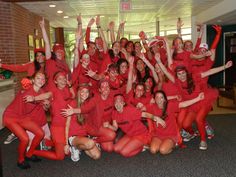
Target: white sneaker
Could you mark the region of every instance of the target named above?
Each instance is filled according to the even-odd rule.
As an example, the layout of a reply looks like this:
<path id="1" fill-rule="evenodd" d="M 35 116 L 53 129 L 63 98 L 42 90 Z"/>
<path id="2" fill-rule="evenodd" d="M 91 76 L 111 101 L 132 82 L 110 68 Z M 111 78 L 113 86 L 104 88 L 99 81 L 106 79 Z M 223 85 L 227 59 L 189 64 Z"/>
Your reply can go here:
<path id="1" fill-rule="evenodd" d="M 201 141 L 199 145 L 199 149 L 202 150 L 207 150 L 207 143 L 205 141 Z"/>
<path id="2" fill-rule="evenodd" d="M 9 144 L 18 138 L 12 133 L 13 134 L 8 135 L 7 139 L 4 141 L 4 144 Z"/>
<path id="3" fill-rule="evenodd" d="M 188 134 L 185 138 L 184 136 L 183 140 L 184 142 L 188 142 L 192 139 L 196 137 L 195 136 L 189 133 Z"/>
<path id="4" fill-rule="evenodd" d="M 80 152 L 76 147 L 72 146 L 70 147 L 71 157 L 72 161 L 76 162 L 80 160 Z"/>

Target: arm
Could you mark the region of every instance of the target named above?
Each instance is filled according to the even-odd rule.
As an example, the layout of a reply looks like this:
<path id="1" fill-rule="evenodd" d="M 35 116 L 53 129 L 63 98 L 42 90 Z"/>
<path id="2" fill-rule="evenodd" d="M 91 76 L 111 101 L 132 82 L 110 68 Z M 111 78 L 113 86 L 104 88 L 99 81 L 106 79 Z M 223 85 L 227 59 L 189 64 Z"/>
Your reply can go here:
<path id="1" fill-rule="evenodd" d="M 50 59 L 51 57 L 51 51 L 49 39 L 45 28 L 45 22 L 43 17 L 42 19 L 39 23 L 39 24 L 41 28 L 42 33 L 45 44 L 45 51 L 46 59 Z"/>
<path id="2" fill-rule="evenodd" d="M 216 30 L 217 33 L 211 46 L 211 49 L 210 50 L 212 53 L 211 57 L 210 57 L 212 61 L 215 61 L 215 58 L 216 48 L 219 42 L 222 30 L 221 26 L 215 25 L 211 26 Z"/>
<path id="3" fill-rule="evenodd" d="M 134 57 L 130 57 L 128 61 L 129 61 L 129 66 L 128 79 L 126 87 L 126 94 L 127 94 L 131 91 L 133 82 L 133 69 L 134 65 L 133 67 Z"/>
<path id="4" fill-rule="evenodd" d="M 168 71 L 167 69 L 163 64 L 160 59 L 160 55 L 156 54 L 155 57 L 155 58 L 157 62 L 157 63 L 161 69 L 162 71 L 167 77 L 171 82 L 175 83 L 175 79 L 173 75 L 169 72 Z"/>
<path id="5" fill-rule="evenodd" d="M 204 30 L 203 25 L 204 24 L 199 24 L 201 25 L 197 25 L 200 31 L 199 32 L 197 41 L 195 45 L 195 47 L 193 51 L 194 53 L 197 52 L 198 49 L 201 43 L 202 38 Z"/>
<path id="6" fill-rule="evenodd" d="M 43 93 L 39 95 L 35 96 L 27 95 L 23 97 L 23 98 L 26 103 L 29 102 L 34 102 L 39 101 L 46 100 L 52 97 L 52 92 L 45 92 L 47 93 Z"/>
<path id="7" fill-rule="evenodd" d="M 204 78 L 217 73 L 226 69 L 230 68 L 233 64 L 233 62 L 232 61 L 228 61 L 225 65 L 219 67 L 213 68 L 205 72 L 201 73 L 201 78 Z"/>
<path id="8" fill-rule="evenodd" d="M 80 28 L 78 28 L 76 32 L 76 40 L 74 52 L 74 68 L 76 68 L 78 66 L 80 57 L 79 54 L 79 49 L 80 41 L 82 37 L 82 32 Z"/>
<path id="9" fill-rule="evenodd" d="M 149 67 L 153 75 L 153 77 L 156 83 L 159 83 L 159 79 L 157 73 L 156 74 L 155 69 L 151 63 L 146 59 L 144 55 L 138 57 L 141 58 L 145 64 Z"/>
<path id="10" fill-rule="evenodd" d="M 191 53 L 190 56 L 191 59 L 200 59 L 211 56 L 214 54 L 210 51 L 205 52 L 207 53 L 201 54 L 197 54 Z"/>
<path id="11" fill-rule="evenodd" d="M 69 129 L 71 120 L 71 116 L 69 116 L 66 118 L 65 133 L 65 139 L 66 145 L 65 143 L 64 150 L 65 154 L 68 154 L 69 152 L 69 146 L 68 142 L 69 134 Z"/>
<path id="12" fill-rule="evenodd" d="M 96 19 L 96 23 L 98 31 L 99 34 L 102 39 L 103 43 L 103 47 L 104 53 L 106 53 L 108 49 L 106 40 L 102 29 L 100 23 L 100 15 L 98 15 Z"/>
<path id="13" fill-rule="evenodd" d="M 77 17 L 77 21 L 78 25 L 77 31 L 80 31 L 81 33 L 81 38 L 83 38 L 82 31 L 82 18 L 80 13 Z M 83 40 L 80 40 L 79 43 L 79 52 L 82 53 L 84 47 L 83 46 Z"/>
<path id="14" fill-rule="evenodd" d="M 115 39 L 114 28 L 115 24 L 112 20 L 109 24 L 109 28 L 111 41 L 112 45 L 115 41 Z"/>
<path id="15" fill-rule="evenodd" d="M 90 38 L 91 26 L 94 24 L 95 20 L 94 18 L 91 18 L 87 26 L 86 33 L 85 41 L 87 45 L 90 41 Z M 82 21 L 81 20 L 81 22 L 82 22 Z"/>
<path id="16" fill-rule="evenodd" d="M 167 38 L 164 38 L 164 42 L 166 47 L 167 56 L 168 68 L 170 68 L 172 66 L 173 62 L 171 51 L 170 47 L 169 46 Z"/>
<path id="17" fill-rule="evenodd" d="M 182 36 L 181 32 L 181 28 L 184 24 L 180 17 L 179 17 L 177 21 L 177 33 L 180 38 Z"/>
<path id="18" fill-rule="evenodd" d="M 162 127 L 165 127 L 166 126 L 165 121 L 160 118 L 161 117 L 155 116 L 154 115 L 147 112 L 142 112 L 142 116 L 143 118 L 147 118 L 152 120 L 156 122 L 156 126 L 158 127 L 158 124 L 161 124 Z"/>
<path id="19" fill-rule="evenodd" d="M 4 64 L 0 63 L 0 68 L 6 69 L 14 72 L 27 72 L 29 67 L 31 67 L 29 66 L 34 64 L 31 62 L 24 64 Z"/>
<path id="20" fill-rule="evenodd" d="M 179 103 L 179 108 L 184 108 L 194 104 L 204 99 L 204 93 L 202 92 L 198 95 L 199 96 L 191 100 L 184 101 Z"/>
<path id="21" fill-rule="evenodd" d="M 118 125 L 116 121 L 117 120 L 113 120 L 112 126 L 109 122 L 104 122 L 103 125 L 103 127 L 111 129 L 114 131 L 117 131 L 118 127 Z"/>
<path id="22" fill-rule="evenodd" d="M 118 29 L 116 41 L 119 41 L 122 35 L 123 38 L 124 33 L 123 35 L 124 31 L 124 28 L 125 22 L 124 22 L 120 23 L 120 24 Z"/>

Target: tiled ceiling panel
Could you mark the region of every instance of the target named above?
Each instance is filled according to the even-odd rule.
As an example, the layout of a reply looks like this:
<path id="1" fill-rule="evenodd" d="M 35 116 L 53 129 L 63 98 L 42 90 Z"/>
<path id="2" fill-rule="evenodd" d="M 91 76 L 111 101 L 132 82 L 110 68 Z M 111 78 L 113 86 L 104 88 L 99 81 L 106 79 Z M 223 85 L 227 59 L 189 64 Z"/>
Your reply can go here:
<path id="1" fill-rule="evenodd" d="M 83 27 L 86 27 L 88 22 L 90 18 L 94 17 L 99 13 L 102 17 L 101 19 L 103 28 L 107 28 L 107 24 L 111 21 L 115 21 L 117 25 L 122 21 L 126 21 L 126 25 L 125 30 L 132 34 L 137 32 L 137 30 L 146 30 L 151 32 L 155 30 L 155 24 L 156 20 L 160 20 L 160 27 L 162 31 L 166 28 L 171 28 L 175 29 L 176 25 L 176 21 L 179 16 L 184 20 L 184 27 L 190 27 L 191 25 L 190 17 L 193 15 L 196 15 L 209 8 L 219 3 L 224 0 L 131 0 L 131 10 L 127 11 L 121 11 L 120 6 L 120 0 L 66 0 L 64 1 L 55 1 L 19 2 L 18 4 L 31 11 L 44 17 L 50 21 L 51 26 L 55 27 L 76 28 L 76 17 L 80 12 L 83 17 Z M 49 8 L 49 4 L 54 4 L 57 6 L 54 8 Z M 61 10 L 65 13 L 61 14 L 57 14 L 56 11 Z M 67 20 L 62 17 L 66 15 L 70 17 Z"/>

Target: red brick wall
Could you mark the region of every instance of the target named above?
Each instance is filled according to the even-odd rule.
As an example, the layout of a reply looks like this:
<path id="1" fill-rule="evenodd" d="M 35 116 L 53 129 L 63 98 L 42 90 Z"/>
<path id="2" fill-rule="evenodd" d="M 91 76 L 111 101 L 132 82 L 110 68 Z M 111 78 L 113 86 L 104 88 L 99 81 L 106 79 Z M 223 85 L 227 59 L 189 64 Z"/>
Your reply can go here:
<path id="1" fill-rule="evenodd" d="M 17 64 L 22 63 L 26 63 L 30 61 L 29 56 L 29 50 L 33 50 L 34 48 L 28 46 L 28 34 L 33 35 L 34 39 L 42 39 L 42 34 L 39 26 L 39 22 L 41 19 L 41 17 L 35 14 L 30 12 L 24 8 L 14 3 L 0 2 L 0 58 L 2 59 L 2 63 Z M 26 76 L 26 73 L 15 73 L 17 84 L 16 90 L 20 89 L 19 88 L 19 82 L 22 77 Z M 49 36 L 49 21 L 45 20 L 46 29 Z M 39 30 L 38 31 L 38 37 L 34 33 L 35 29 Z M 34 45 L 35 47 L 35 42 Z"/>

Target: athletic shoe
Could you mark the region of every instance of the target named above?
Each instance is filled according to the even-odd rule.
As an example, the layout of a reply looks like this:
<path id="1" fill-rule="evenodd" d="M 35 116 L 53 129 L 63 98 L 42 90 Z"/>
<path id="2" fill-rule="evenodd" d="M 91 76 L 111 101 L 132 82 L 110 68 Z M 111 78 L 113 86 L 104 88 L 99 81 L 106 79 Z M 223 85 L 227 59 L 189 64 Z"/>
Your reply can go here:
<path id="1" fill-rule="evenodd" d="M 199 149 L 202 150 L 207 150 L 207 143 L 205 141 L 201 141 L 199 145 Z"/>
<path id="2" fill-rule="evenodd" d="M 195 136 L 189 133 L 188 134 L 185 138 L 184 136 L 183 140 L 184 142 L 188 142 L 192 139 L 196 137 Z"/>
<path id="3" fill-rule="evenodd" d="M 142 152 L 146 152 L 145 151 L 150 149 L 150 147 L 146 145 L 144 145 L 142 151 Z"/>
<path id="4" fill-rule="evenodd" d="M 40 143 L 40 150 L 47 150 L 47 151 L 51 149 L 51 146 L 46 146 L 44 138 Z"/>
<path id="5" fill-rule="evenodd" d="M 214 136 L 214 131 L 212 127 L 207 123 L 205 127 L 206 132 L 207 136 L 208 139 L 212 139 Z"/>
<path id="6" fill-rule="evenodd" d="M 99 143 L 95 143 L 95 144 L 97 147 L 99 151 L 101 151 L 101 147 Z"/>
<path id="7" fill-rule="evenodd" d="M 7 138 L 4 142 L 4 144 L 9 144 L 18 138 L 13 134 L 10 134 L 10 136 L 9 134 Z"/>
<path id="8" fill-rule="evenodd" d="M 80 160 L 80 151 L 78 149 L 73 146 L 70 147 L 71 157 L 72 161 L 76 162 Z"/>
<path id="9" fill-rule="evenodd" d="M 26 161 L 24 161 L 20 163 L 18 162 L 17 161 L 17 166 L 22 169 L 26 169 L 31 168 L 30 164 Z"/>
<path id="10" fill-rule="evenodd" d="M 183 129 L 182 129 L 180 133 L 183 138 L 189 136 L 189 133 Z"/>

